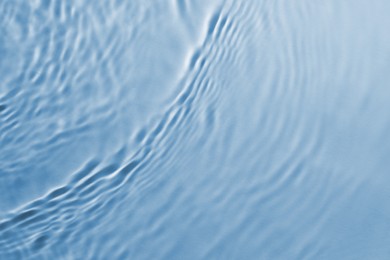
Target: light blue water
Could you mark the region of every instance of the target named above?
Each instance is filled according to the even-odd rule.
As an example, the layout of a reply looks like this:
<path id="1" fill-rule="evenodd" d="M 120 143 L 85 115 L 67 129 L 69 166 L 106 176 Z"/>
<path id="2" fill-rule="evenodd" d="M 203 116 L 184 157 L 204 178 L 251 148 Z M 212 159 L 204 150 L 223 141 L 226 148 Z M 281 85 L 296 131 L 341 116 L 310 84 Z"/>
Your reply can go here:
<path id="1" fill-rule="evenodd" d="M 390 259 L 390 113 L 390 0 L 337 0 L 172 0 L 162 1 L 140 0 L 0 0 L 0 259 L 295 259 Z"/>

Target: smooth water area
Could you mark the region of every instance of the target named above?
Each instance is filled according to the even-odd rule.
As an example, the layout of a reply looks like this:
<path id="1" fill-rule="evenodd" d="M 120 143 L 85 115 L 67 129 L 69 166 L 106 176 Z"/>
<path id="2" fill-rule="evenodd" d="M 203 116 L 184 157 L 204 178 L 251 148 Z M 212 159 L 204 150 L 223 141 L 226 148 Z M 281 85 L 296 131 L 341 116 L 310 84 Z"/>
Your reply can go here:
<path id="1" fill-rule="evenodd" d="M 0 0 L 0 259 L 309 259 L 390 259 L 390 137 L 390 33 L 390 0 L 334 0 L 170 0 L 162 1 L 140 0 Z"/>

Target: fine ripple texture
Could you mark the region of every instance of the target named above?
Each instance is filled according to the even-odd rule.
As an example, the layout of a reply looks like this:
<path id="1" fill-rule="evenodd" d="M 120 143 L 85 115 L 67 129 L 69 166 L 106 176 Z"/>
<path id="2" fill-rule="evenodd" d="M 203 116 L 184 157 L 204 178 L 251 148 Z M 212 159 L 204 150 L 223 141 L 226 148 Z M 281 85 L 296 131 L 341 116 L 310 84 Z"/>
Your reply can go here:
<path id="1" fill-rule="evenodd" d="M 388 33 L 390 2 L 383 0 L 366 1 L 198 0 L 151 1 L 147 0 L 65 0 L 0 1 L 0 259 L 390 259 L 389 153 L 390 103 L 390 37 Z"/>

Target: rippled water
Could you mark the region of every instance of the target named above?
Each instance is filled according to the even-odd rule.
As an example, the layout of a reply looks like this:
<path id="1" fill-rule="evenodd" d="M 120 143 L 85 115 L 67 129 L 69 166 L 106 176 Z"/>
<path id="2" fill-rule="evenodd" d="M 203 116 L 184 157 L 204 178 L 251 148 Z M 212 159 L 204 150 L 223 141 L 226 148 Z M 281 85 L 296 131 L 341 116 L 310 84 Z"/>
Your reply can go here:
<path id="1" fill-rule="evenodd" d="M 385 0 L 362 1 L 318 0 L 182 0 L 160 1 L 138 0 L 30 0 L 0 0 L 0 259 L 390 259 L 390 163 L 388 159 L 390 152 L 390 33 L 390 2 Z"/>

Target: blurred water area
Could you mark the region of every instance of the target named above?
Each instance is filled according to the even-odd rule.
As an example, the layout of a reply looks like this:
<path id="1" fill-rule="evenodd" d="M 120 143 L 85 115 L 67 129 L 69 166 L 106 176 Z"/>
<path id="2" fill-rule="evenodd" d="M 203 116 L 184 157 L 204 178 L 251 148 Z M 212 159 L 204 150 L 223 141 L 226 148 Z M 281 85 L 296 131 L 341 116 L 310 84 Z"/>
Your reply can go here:
<path id="1" fill-rule="evenodd" d="M 390 2 L 383 0 L 364 1 L 316 0 L 171 0 L 161 1 L 139 0 L 30 0 L 0 1 L 0 259 L 355 259 L 390 259 L 390 162 L 388 158 L 390 151 L 390 33 Z"/>

